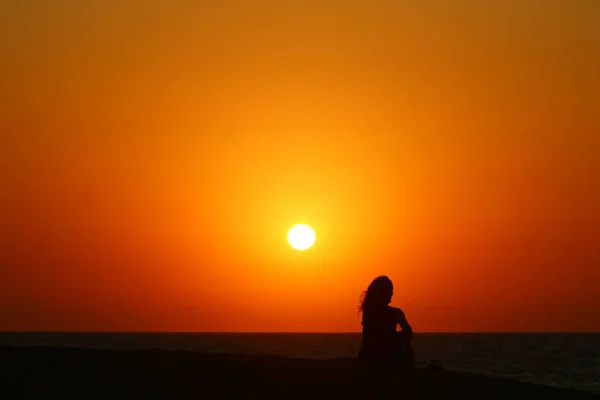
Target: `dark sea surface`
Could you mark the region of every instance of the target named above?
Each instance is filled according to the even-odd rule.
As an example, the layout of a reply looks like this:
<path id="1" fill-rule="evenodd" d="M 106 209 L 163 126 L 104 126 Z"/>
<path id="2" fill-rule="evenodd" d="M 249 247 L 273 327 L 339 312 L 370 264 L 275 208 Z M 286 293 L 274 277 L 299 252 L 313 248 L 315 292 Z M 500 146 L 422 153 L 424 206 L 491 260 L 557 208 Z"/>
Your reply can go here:
<path id="1" fill-rule="evenodd" d="M 422 333 L 415 336 L 413 343 L 418 365 L 425 366 L 434 359 L 447 369 L 477 373 L 558 387 L 577 389 L 600 393 L 600 333 L 564 333 L 454 334 Z M 32 333 L 0 332 L 0 346 L 62 346 L 88 348 L 185 350 L 190 351 L 228 353 L 261 354 L 323 359 L 342 357 L 355 357 L 360 344 L 360 334 L 316 333 L 297 334 L 293 333 L 269 334 L 241 333 Z"/>

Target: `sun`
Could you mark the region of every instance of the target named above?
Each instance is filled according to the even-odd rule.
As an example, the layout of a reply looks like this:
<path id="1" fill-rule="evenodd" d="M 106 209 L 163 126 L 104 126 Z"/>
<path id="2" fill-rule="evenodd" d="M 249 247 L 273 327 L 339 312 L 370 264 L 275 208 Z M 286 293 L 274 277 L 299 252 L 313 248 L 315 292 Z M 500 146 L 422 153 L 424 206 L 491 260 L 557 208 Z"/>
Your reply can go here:
<path id="1" fill-rule="evenodd" d="M 306 250 L 313 246 L 316 239 L 316 235 L 314 231 L 310 226 L 303 224 L 299 224 L 294 226 L 289 230 L 288 235 L 288 242 L 294 249 L 299 250 Z"/>

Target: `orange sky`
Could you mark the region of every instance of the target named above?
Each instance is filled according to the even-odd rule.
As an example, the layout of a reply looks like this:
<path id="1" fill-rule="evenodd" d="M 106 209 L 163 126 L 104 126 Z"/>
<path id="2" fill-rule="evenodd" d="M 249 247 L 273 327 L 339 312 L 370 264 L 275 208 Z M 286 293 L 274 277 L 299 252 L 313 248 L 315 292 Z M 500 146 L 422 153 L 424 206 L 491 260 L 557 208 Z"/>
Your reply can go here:
<path id="1" fill-rule="evenodd" d="M 360 331 L 357 298 L 373 277 L 386 273 L 396 282 L 394 304 L 403 308 L 416 331 L 600 331 L 600 54 L 600 3 L 593 0 L 561 1 L 322 1 L 236 0 L 204 2 L 98 0 L 53 2 L 33 0 L 0 3 L 0 330 L 255 331 Z M 293 251 L 286 242 L 287 229 L 300 221 L 312 225 L 318 234 L 316 246 L 307 252 Z"/>

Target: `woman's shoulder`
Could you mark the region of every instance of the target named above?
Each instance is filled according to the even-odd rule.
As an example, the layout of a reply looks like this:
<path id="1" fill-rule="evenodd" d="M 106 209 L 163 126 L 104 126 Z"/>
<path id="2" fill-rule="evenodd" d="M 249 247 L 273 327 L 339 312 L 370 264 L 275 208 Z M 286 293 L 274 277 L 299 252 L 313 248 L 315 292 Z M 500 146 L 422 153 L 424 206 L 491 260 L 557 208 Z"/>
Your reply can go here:
<path id="1" fill-rule="evenodd" d="M 393 313 L 394 315 L 403 316 L 404 316 L 404 312 L 399 308 L 390 306 L 388 306 L 389 312 Z"/>

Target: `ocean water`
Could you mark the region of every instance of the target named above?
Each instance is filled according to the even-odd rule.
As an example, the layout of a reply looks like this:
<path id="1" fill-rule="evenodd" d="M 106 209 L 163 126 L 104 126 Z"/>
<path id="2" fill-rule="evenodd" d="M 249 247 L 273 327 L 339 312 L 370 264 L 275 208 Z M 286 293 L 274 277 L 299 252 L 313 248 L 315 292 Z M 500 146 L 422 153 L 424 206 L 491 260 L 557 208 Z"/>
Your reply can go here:
<path id="1" fill-rule="evenodd" d="M 434 359 L 447 369 L 477 373 L 564 388 L 570 388 L 600 393 L 600 333 L 452 334 L 423 333 L 415 335 L 413 343 L 417 364 L 424 366 Z M 204 352 L 262 354 L 324 359 L 342 357 L 353 357 L 357 354 L 360 343 L 360 334 L 316 333 L 296 334 L 292 333 L 270 334 L 238 333 L 32 333 L 0 332 L 0 346 L 61 346 L 91 348 L 132 349 L 143 349 L 147 348 Z"/>

